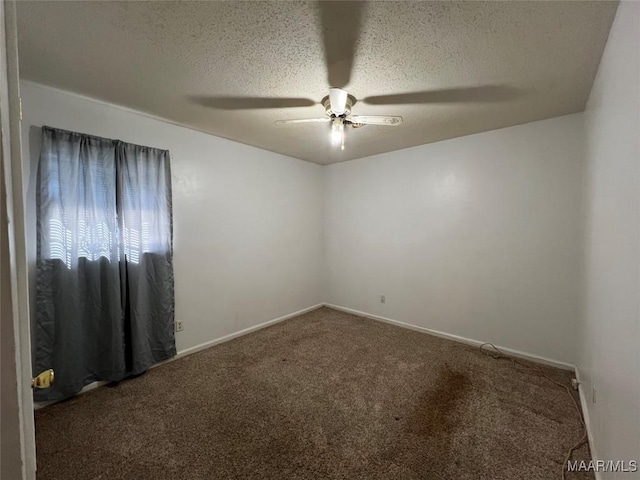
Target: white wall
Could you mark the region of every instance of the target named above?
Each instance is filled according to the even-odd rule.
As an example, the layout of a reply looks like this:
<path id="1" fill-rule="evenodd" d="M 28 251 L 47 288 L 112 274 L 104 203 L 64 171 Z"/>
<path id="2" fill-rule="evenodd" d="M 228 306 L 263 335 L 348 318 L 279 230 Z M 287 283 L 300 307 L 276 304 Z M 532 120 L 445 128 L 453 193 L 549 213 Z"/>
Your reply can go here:
<path id="1" fill-rule="evenodd" d="M 426 328 L 483 341 L 565 362 L 575 362 L 575 335 L 579 313 L 580 205 L 582 118 L 577 114 L 460 138 L 325 167 L 325 302 Z M 380 294 L 386 295 L 386 304 L 379 303 Z"/>
<path id="2" fill-rule="evenodd" d="M 120 108 L 23 81 L 21 85 L 24 111 L 23 131 L 24 157 L 29 163 L 26 167 L 29 255 L 32 265 L 35 258 L 35 182 L 40 143 L 40 127 L 44 125 L 170 150 L 172 161 L 174 220 L 174 258 L 176 301 L 176 318 L 185 322 L 185 330 L 176 336 L 179 351 L 317 304 L 321 302 L 322 222 L 322 174 L 320 166 L 283 156 L 184 128 Z"/>
<path id="3" fill-rule="evenodd" d="M 594 440 L 592 448 L 599 459 L 640 460 L 640 140 L 640 2 L 622 2 L 619 7 L 585 113 L 586 146 L 585 150 L 586 164 L 585 198 L 586 224 L 584 321 L 582 325 L 578 366 L 583 378 Z M 640 478 L 634 475 L 612 474 L 609 478 Z M 591 394 L 593 385 L 596 389 L 596 404 L 592 403 Z"/>

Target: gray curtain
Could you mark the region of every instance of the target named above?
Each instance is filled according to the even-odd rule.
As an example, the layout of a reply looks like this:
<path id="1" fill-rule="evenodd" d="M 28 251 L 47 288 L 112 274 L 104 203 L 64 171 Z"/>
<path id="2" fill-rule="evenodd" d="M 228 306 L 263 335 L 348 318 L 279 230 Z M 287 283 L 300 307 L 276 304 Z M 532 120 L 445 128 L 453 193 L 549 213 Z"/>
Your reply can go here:
<path id="1" fill-rule="evenodd" d="M 172 258 L 172 212 L 169 152 L 43 126 L 42 143 L 37 184 L 37 205 L 38 235 L 34 374 L 48 368 L 55 368 L 56 382 L 52 388 L 34 391 L 36 401 L 60 399 L 75 395 L 87 384 L 98 380 L 115 381 L 142 373 L 155 363 L 175 355 L 174 320 L 174 288 Z"/>

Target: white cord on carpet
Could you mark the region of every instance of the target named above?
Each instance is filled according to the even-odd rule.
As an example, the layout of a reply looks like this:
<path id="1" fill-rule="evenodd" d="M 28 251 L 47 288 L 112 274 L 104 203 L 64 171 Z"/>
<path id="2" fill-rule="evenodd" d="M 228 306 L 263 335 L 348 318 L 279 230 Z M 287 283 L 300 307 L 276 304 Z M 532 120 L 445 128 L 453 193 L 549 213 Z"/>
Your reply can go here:
<path id="1" fill-rule="evenodd" d="M 484 354 L 490 356 L 495 359 L 506 359 L 510 360 L 514 363 L 534 370 L 557 386 L 563 388 L 567 393 L 571 399 L 582 424 L 583 433 L 579 441 L 569 449 L 563 461 L 561 479 L 566 480 L 567 465 L 574 451 L 586 442 L 587 438 L 587 431 L 586 426 L 581 409 L 572 392 L 570 387 L 558 382 L 549 376 L 540 368 L 533 364 L 522 362 L 511 356 L 503 353 L 503 352 L 490 342 L 480 344 L 480 351 Z M 490 346 L 495 353 L 486 350 L 485 346 Z"/>

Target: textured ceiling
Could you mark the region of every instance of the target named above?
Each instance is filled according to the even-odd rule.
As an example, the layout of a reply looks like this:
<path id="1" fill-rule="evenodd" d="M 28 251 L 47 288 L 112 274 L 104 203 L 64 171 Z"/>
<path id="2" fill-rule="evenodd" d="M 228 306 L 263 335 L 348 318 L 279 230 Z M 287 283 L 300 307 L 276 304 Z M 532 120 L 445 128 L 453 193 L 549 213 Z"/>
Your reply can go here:
<path id="1" fill-rule="evenodd" d="M 583 111 L 618 3 L 605 1 L 453 2 L 80 2 L 18 2 L 19 53 L 22 78 L 119 104 L 213 134 L 302 159 L 327 164 L 531 121 Z M 369 126 L 347 131 L 345 151 L 330 147 L 328 124 L 275 125 L 274 120 L 323 116 L 325 110 L 319 103 L 331 86 L 343 86 L 358 99 L 352 113 L 401 115 L 405 121 L 398 127 Z M 250 97 L 290 98 L 286 100 L 255 100 Z M 265 108 L 285 104 L 287 108 Z"/>

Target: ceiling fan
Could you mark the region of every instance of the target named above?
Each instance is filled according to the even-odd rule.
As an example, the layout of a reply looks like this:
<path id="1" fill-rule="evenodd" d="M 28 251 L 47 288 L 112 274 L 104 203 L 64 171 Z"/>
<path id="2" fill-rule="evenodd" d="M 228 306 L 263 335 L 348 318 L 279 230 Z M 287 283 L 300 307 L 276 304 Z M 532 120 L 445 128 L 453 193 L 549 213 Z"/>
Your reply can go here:
<path id="1" fill-rule="evenodd" d="M 325 110 L 325 117 L 284 120 L 275 121 L 278 124 L 317 123 L 330 123 L 332 144 L 344 150 L 345 130 L 357 128 L 367 125 L 397 126 L 402 123 L 402 116 L 380 116 L 352 115 L 351 109 L 356 102 L 356 98 L 343 89 L 350 83 L 364 11 L 369 2 L 359 1 L 324 1 L 317 2 L 321 27 L 325 58 L 328 76 L 329 94 L 321 102 Z M 372 105 L 404 105 L 499 102 L 519 97 L 523 92 L 515 88 L 503 85 L 480 85 L 482 86 L 459 87 L 364 97 L 359 102 Z M 291 97 L 242 97 L 197 95 L 188 97 L 193 102 L 206 107 L 228 110 L 263 109 L 306 107 L 317 105 L 317 101 L 309 98 Z"/>
<path id="2" fill-rule="evenodd" d="M 321 102 L 325 109 L 325 116 L 320 118 L 277 120 L 276 124 L 322 123 L 331 122 L 331 141 L 334 146 L 339 146 L 344 151 L 345 128 L 357 128 L 367 125 L 398 126 L 402 121 L 402 116 L 383 116 L 351 115 L 351 108 L 356 102 L 355 98 L 342 89 L 334 87 L 329 89 L 329 95 L 322 100 Z"/>

